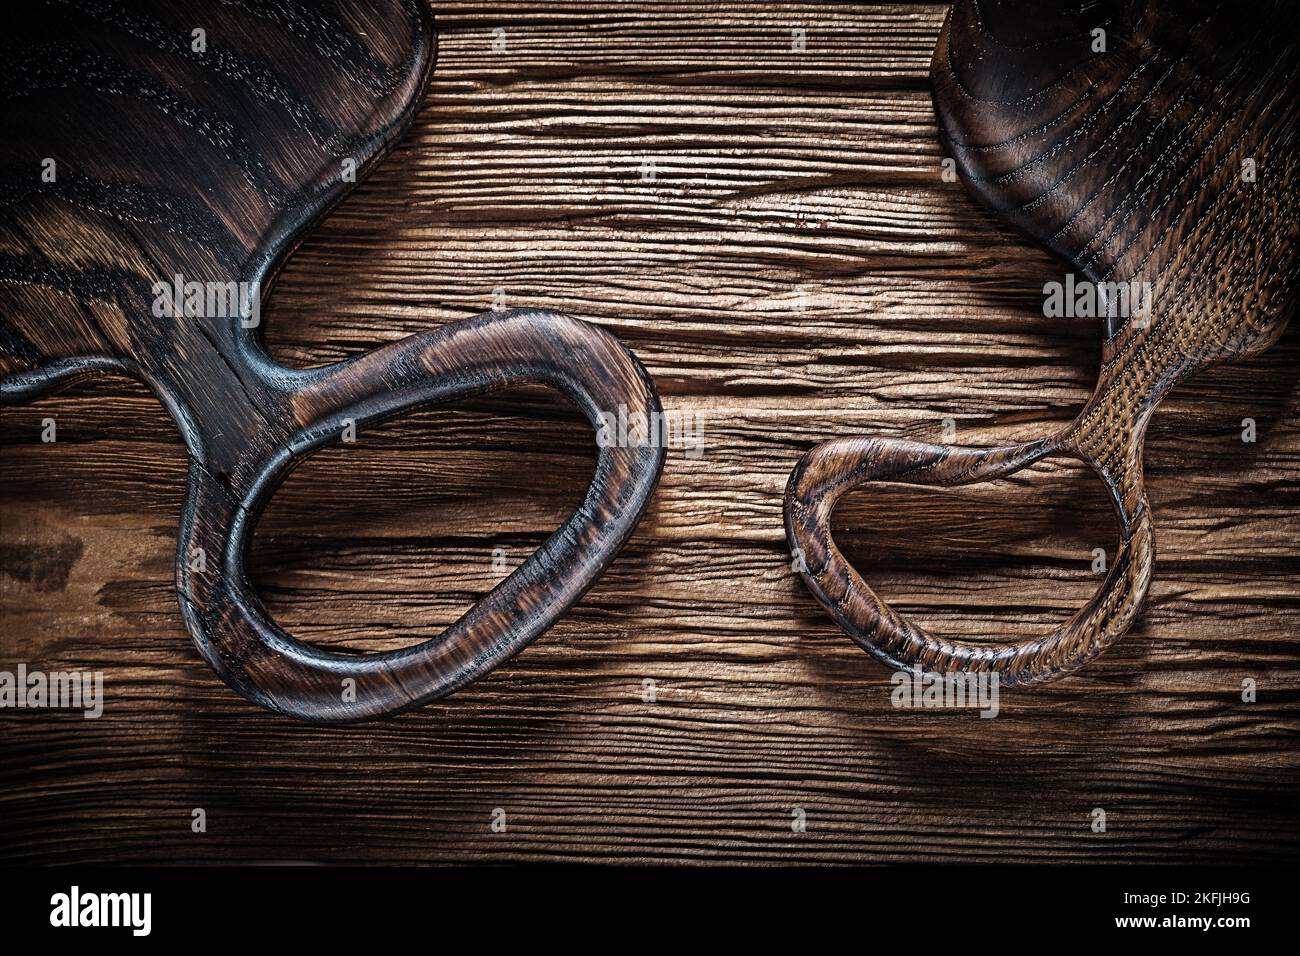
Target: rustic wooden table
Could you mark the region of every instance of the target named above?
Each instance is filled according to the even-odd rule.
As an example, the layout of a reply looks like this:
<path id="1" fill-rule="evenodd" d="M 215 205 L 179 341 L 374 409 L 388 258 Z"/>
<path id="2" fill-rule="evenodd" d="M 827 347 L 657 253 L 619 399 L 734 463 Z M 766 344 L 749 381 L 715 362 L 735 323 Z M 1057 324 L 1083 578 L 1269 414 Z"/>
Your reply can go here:
<path id="1" fill-rule="evenodd" d="M 188 643 L 173 594 L 174 541 L 187 463 L 168 416 L 142 387 L 107 378 L 5 413 L 0 424 L 0 664 L 103 670 L 107 703 L 101 720 L 53 711 L 0 711 L 0 860 L 636 861 L 1251 861 L 1297 859 L 1300 707 L 1300 440 L 1297 331 L 1262 359 L 1208 373 L 1166 401 L 1153 427 L 1146 458 L 1160 554 L 1148 609 L 1132 633 L 1085 671 L 1050 686 L 1004 693 L 1000 716 L 892 708 L 890 671 L 857 649 L 820 611 L 792 572 L 781 523 L 781 490 L 798 455 L 825 437 L 876 432 L 974 443 L 1036 437 L 1074 413 L 1090 390 L 1100 345 L 1094 324 L 1042 319 L 1042 287 L 1063 269 L 986 216 L 941 169 L 926 75 L 943 5 L 483 4 L 439 3 L 440 60 L 427 102 L 400 148 L 305 243 L 286 268 L 266 311 L 268 346 L 286 362 L 316 364 L 495 306 L 542 306 L 590 319 L 617 333 L 650 368 L 670 412 L 703 416 L 703 455 L 671 449 L 660 488 L 630 546 L 576 610 L 521 656 L 447 701 L 392 720 L 343 729 L 311 727 L 253 708 L 221 684 Z M 519 391 L 398 419 L 312 457 L 282 488 L 259 525 L 252 557 L 259 589 L 274 616 L 295 635 L 329 646 L 381 650 L 437 633 L 537 545 L 578 501 L 594 461 L 594 438 L 575 411 L 545 391 Z M 835 529 L 849 556 L 895 605 L 945 633 L 974 639 L 1042 633 L 1082 604 L 1098 583 L 1092 553 L 1116 540 L 1101 484 L 1070 461 L 1050 461 L 1008 482 L 948 491 L 883 486 L 856 492 L 840 509 Z M 52 416 L 59 440 L 41 443 L 41 420 Z"/>

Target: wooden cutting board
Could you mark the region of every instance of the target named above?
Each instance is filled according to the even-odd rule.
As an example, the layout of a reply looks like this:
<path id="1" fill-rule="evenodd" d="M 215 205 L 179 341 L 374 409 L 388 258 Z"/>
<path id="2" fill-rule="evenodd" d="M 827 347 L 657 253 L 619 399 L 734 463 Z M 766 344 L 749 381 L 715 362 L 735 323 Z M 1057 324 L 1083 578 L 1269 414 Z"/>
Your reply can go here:
<path id="1" fill-rule="evenodd" d="M 308 720 L 345 721 L 390 714 L 447 695 L 526 647 L 582 596 L 629 537 L 655 486 L 665 449 L 624 430 L 602 447 L 588 493 L 549 539 L 453 625 L 416 646 L 370 655 L 345 654 L 297 640 L 274 622 L 246 577 L 245 557 L 254 524 L 276 487 L 305 455 L 334 440 L 352 444 L 359 429 L 412 407 L 527 383 L 545 383 L 564 393 L 598 428 L 611 416 L 648 430 L 660 407 L 645 370 L 612 336 L 572 318 L 535 311 L 493 311 L 454 326 L 425 332 L 329 366 L 304 370 L 276 363 L 262 347 L 261 301 L 290 252 L 315 222 L 364 176 L 411 120 L 433 67 L 433 30 L 428 11 L 408 0 L 221 5 L 167 2 L 90 5 L 54 3 L 22 11 L 8 39 L 5 128 L 16 133 L 3 144 L 0 282 L 0 401 L 20 403 L 93 372 L 120 371 L 147 383 L 175 419 L 191 458 L 177 552 L 177 590 L 186 627 L 203 657 L 239 694 L 273 709 Z"/>
<path id="2" fill-rule="evenodd" d="M 1126 634 L 1147 599 L 1155 556 L 1155 522 L 1145 488 L 1143 459 L 1147 428 L 1160 403 L 1179 385 L 1213 365 L 1263 353 L 1279 339 L 1294 310 L 1300 252 L 1300 8 L 1286 0 L 1255 5 L 1250 12 L 1212 0 L 1175 4 L 1123 1 L 1049 10 L 1020 0 L 958 0 L 947 19 L 933 57 L 934 98 L 947 160 L 977 198 L 1035 242 L 1062 258 L 1069 273 L 1045 290 L 1044 316 L 1097 324 L 1103 339 L 1100 374 L 1092 396 L 1074 420 L 1031 441 L 993 446 L 938 444 L 891 437 L 843 438 L 812 449 L 792 474 L 784 508 L 789 539 L 812 595 L 860 646 L 890 665 L 935 673 L 995 675 L 1005 686 L 1053 681 L 1084 666 Z M 832 540 L 829 524 L 836 502 L 852 487 L 885 480 L 948 487 L 1003 479 L 1053 454 L 1086 462 L 1104 484 L 1117 516 L 1119 540 L 1097 592 L 1066 622 L 1033 640 L 970 643 L 934 633 L 891 607 L 865 582 Z"/>

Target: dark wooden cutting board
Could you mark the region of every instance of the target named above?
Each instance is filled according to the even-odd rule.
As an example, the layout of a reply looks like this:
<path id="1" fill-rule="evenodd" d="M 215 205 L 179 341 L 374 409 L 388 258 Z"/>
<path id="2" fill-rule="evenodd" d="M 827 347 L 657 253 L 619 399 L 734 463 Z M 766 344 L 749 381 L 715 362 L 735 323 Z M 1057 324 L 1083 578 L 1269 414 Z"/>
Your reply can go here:
<path id="1" fill-rule="evenodd" d="M 994 673 L 1005 685 L 1048 682 L 1078 670 L 1126 634 L 1147 599 L 1155 558 L 1155 536 L 1143 465 L 1147 428 L 1159 404 L 1178 385 L 1215 364 L 1260 354 L 1277 341 L 1294 311 L 1300 252 L 1300 9 L 1288 0 L 1253 4 L 1250 11 L 1214 0 L 1170 4 L 1152 0 L 1128 0 L 1048 8 L 1023 0 L 959 0 L 950 11 L 933 56 L 934 99 L 944 149 L 970 191 L 999 216 L 1060 258 L 1105 307 L 1074 319 L 1101 318 L 1101 370 L 1092 396 L 1074 420 L 1031 441 L 997 446 L 938 444 L 886 437 L 839 439 L 808 452 L 791 476 L 784 513 L 791 547 L 806 566 L 803 578 L 818 601 L 858 644 L 888 664 L 933 672 Z M 1104 483 L 1118 520 L 1119 540 L 1103 583 L 1080 611 L 1048 633 L 1030 640 L 969 643 L 934 633 L 884 602 L 836 547 L 829 530 L 831 512 L 845 491 L 876 480 L 954 487 L 1005 478 L 1051 455 L 1069 455 L 1087 464 Z"/>
<path id="2" fill-rule="evenodd" d="M 253 377 L 230 370 L 259 362 L 261 328 L 211 315 L 184 322 L 153 314 L 157 281 L 258 284 L 265 296 L 279 266 L 305 231 L 361 179 L 409 123 L 434 63 L 433 33 L 426 9 L 410 0 L 354 3 L 214 4 L 196 3 L 39 3 L 9 15 L 3 41 L 5 135 L 0 154 L 3 254 L 0 263 L 0 373 L 39 368 L 60 379 L 92 367 L 128 366 L 185 405 L 214 457 L 238 461 L 259 414 L 291 415 L 291 410 L 226 399 Z"/>
<path id="3" fill-rule="evenodd" d="M 304 455 L 332 441 L 353 441 L 358 428 L 417 406 L 525 383 L 545 383 L 567 395 L 596 426 L 609 414 L 647 423 L 660 407 L 646 371 L 610 334 L 568 317 L 534 311 L 495 312 L 412 336 L 330 366 L 302 370 L 277 363 L 262 348 L 261 305 L 280 266 L 313 224 L 363 177 L 411 121 L 434 65 L 433 25 L 427 9 L 409 0 L 212 4 L 159 2 L 50 3 L 22 10 L 5 42 L 6 137 L 0 156 L 0 400 L 13 405 L 93 372 L 120 371 L 147 383 L 172 414 L 191 456 L 177 555 L 177 588 L 186 625 L 200 653 L 231 686 L 250 700 L 300 718 L 339 721 L 390 714 L 449 694 L 524 648 L 582 596 L 629 537 L 655 485 L 665 450 L 656 442 L 602 447 L 586 497 L 547 542 L 454 624 L 421 644 L 376 655 L 343 654 L 294 639 L 273 621 L 246 576 L 245 559 L 254 524 L 275 489 Z"/>

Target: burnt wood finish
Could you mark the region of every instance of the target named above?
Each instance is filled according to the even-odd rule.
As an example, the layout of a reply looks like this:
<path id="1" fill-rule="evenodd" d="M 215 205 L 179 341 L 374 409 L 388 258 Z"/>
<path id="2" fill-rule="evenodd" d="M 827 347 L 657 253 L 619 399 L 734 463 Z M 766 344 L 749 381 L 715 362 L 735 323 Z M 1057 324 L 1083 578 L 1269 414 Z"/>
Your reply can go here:
<path id="1" fill-rule="evenodd" d="M 10 21 L 3 54 L 5 109 L 0 181 L 0 402 L 21 403 L 95 372 L 121 371 L 146 383 L 171 413 L 189 452 L 189 479 L 177 550 L 177 588 L 183 620 L 202 656 L 239 694 L 280 712 L 315 721 L 346 721 L 393 713 L 444 696 L 518 652 L 560 617 L 602 573 L 636 525 L 657 480 L 664 452 L 655 442 L 602 446 L 591 485 L 578 508 L 540 549 L 442 634 L 411 647 L 370 655 L 342 653 L 297 641 L 271 621 L 245 575 L 250 531 L 275 488 L 305 455 L 366 425 L 415 407 L 523 384 L 544 384 L 563 392 L 598 427 L 605 412 L 645 421 L 660 410 L 653 387 L 637 360 L 605 331 L 558 314 L 532 310 L 494 312 L 407 338 L 327 367 L 289 368 L 268 358 L 261 341 L 260 303 L 287 256 L 308 230 L 389 150 L 421 101 L 434 61 L 434 31 L 428 11 L 409 0 L 221 4 L 161 2 L 41 4 Z"/>
<path id="2" fill-rule="evenodd" d="M 948 446 L 885 437 L 834 440 L 810 450 L 790 477 L 785 504 L 786 535 L 804 565 L 803 580 L 820 603 L 857 643 L 890 665 L 936 671 L 995 671 L 1007 685 L 1057 679 L 1095 658 L 1129 628 L 1148 594 L 1154 556 L 1151 508 L 1144 488 L 1143 447 L 1150 418 L 1169 391 L 1209 365 L 1259 354 L 1277 341 L 1294 307 L 1300 203 L 1298 117 L 1300 113 L 1300 6 L 1287 0 L 1247 5 L 1208 0 L 1188 3 L 1119 0 L 1060 8 L 1015 0 L 961 0 L 950 11 L 933 56 L 934 99 L 943 144 L 968 188 L 980 201 L 1100 288 L 1150 289 L 1150 310 L 1118 313 L 1105 323 L 1101 371 L 1092 396 L 1074 421 L 1037 440 L 998 447 Z M 971 643 L 946 639 L 901 616 L 871 589 L 835 545 L 830 532 L 831 511 L 845 491 L 874 480 L 950 487 L 1002 478 L 1050 455 L 1069 455 L 1086 463 L 1103 480 L 1119 521 L 1119 543 L 1105 579 L 1090 601 L 1048 635 L 1012 643 Z"/>

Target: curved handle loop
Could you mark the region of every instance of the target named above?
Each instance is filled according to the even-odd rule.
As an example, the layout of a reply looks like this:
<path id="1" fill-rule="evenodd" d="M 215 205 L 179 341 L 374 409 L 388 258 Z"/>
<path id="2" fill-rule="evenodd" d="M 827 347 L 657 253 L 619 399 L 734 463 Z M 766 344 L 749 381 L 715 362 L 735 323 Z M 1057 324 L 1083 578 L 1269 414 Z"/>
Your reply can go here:
<path id="1" fill-rule="evenodd" d="M 245 555 L 255 518 L 283 477 L 305 454 L 340 435 L 346 424 L 378 420 L 409 408 L 525 383 L 547 383 L 571 397 L 595 426 L 624 406 L 629 421 L 660 422 L 661 406 L 645 369 L 614 337 L 595 326 L 545 311 L 490 313 L 381 347 L 350 362 L 313 373 L 288 396 L 295 420 L 309 423 L 259 462 L 247 464 L 241 476 L 220 477 L 192 458 L 188 496 L 179 540 L 178 587 L 187 628 L 199 650 L 228 683 L 247 698 L 288 715 L 315 721 L 351 721 L 399 712 L 449 694 L 521 650 L 551 626 L 594 583 L 632 533 L 655 487 L 664 457 L 662 442 L 654 440 L 620 446 L 601 441 L 593 479 L 578 509 L 533 555 L 443 633 L 418 645 L 384 653 L 357 655 L 329 651 L 298 642 L 272 622 L 245 578 Z M 195 553 L 207 555 L 206 563 L 190 560 Z"/>
<path id="2" fill-rule="evenodd" d="M 1105 580 L 1089 603 L 1047 637 L 1014 644 L 973 644 L 947 641 L 906 620 L 876 594 L 838 550 L 828 524 L 839 496 L 865 482 L 882 480 L 934 486 L 956 486 L 1007 476 L 1054 452 L 1063 450 L 1089 458 L 1051 440 L 993 448 L 933 445 L 891 438 L 855 438 L 830 441 L 809 451 L 792 473 L 785 497 L 785 519 L 788 541 L 803 559 L 802 578 L 816 599 L 861 647 L 897 669 L 918 666 L 929 672 L 997 672 L 1001 683 L 1010 685 L 1046 682 L 1078 668 L 1102 652 L 1126 630 L 1141 607 L 1148 588 L 1154 553 L 1149 507 L 1143 490 L 1140 453 L 1129 456 L 1119 475 L 1089 462 L 1106 483 L 1120 522 L 1119 550 Z"/>

